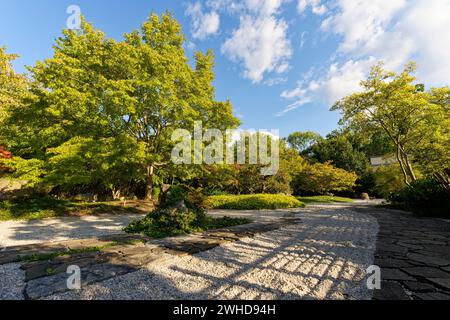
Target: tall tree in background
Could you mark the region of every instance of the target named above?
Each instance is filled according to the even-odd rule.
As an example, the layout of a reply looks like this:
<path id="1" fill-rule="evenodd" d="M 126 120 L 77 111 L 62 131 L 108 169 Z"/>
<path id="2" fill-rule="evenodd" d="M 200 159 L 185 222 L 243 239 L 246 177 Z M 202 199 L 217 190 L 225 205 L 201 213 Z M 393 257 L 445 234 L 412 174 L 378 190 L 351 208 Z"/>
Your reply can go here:
<path id="1" fill-rule="evenodd" d="M 17 108 L 21 108 L 32 100 L 32 94 L 29 92 L 30 84 L 28 80 L 25 76 L 15 73 L 12 67 L 12 61 L 16 59 L 19 56 L 12 54 L 7 54 L 5 47 L 0 47 L 0 127 L 4 130 L 13 130 L 12 126 L 17 127 L 12 123 L 10 124 L 6 122 L 7 118 L 12 110 Z M 8 145 L 10 148 L 10 141 L 5 136 L 0 133 L 0 145 Z"/>
<path id="2" fill-rule="evenodd" d="M 321 140 L 323 138 L 318 133 L 310 131 L 307 131 L 303 132 L 295 132 L 289 135 L 287 139 L 287 141 L 290 147 L 297 150 L 301 153 L 308 149 L 314 144 Z"/>
<path id="3" fill-rule="evenodd" d="M 437 107 L 432 110 L 430 117 L 430 121 L 421 124 L 420 130 L 422 134 L 423 143 L 417 145 L 413 152 L 414 158 L 419 163 L 421 171 L 425 174 L 433 176 L 444 188 L 450 195 L 450 87 L 444 87 L 442 88 L 434 88 L 429 91 L 427 99 Z"/>
<path id="4" fill-rule="evenodd" d="M 424 92 L 424 86 L 414 84 L 415 78 L 412 74 L 415 70 L 415 64 L 411 63 L 406 66 L 403 72 L 396 74 L 392 72 L 385 71 L 381 63 L 372 68 L 367 80 L 361 82 L 364 92 L 353 94 L 337 102 L 331 110 L 340 110 L 343 115 L 342 124 L 348 123 L 354 130 L 362 132 L 366 130 L 382 129 L 389 137 L 396 150 L 397 159 L 403 174 L 404 180 L 407 185 L 416 180 L 416 175 L 413 169 L 411 157 L 415 148 L 422 143 L 427 143 L 423 139 L 423 131 L 427 124 L 433 121 L 433 114 L 439 107 L 428 100 L 428 93 Z"/>

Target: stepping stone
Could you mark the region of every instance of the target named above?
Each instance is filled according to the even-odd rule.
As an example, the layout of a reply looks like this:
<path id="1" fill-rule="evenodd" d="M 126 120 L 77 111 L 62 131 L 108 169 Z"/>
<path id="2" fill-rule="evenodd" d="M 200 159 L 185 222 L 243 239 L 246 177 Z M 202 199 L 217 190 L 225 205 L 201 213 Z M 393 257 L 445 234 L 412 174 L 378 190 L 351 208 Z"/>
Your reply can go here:
<path id="1" fill-rule="evenodd" d="M 441 287 L 445 288 L 446 290 L 450 290 L 450 278 L 428 278 L 426 279 L 436 284 Z"/>
<path id="2" fill-rule="evenodd" d="M 407 248 L 396 245 L 384 243 L 377 243 L 377 250 L 382 251 L 398 253 L 402 254 L 406 254 L 408 251 L 408 249 Z"/>
<path id="3" fill-rule="evenodd" d="M 67 285 L 67 280 L 72 275 L 65 273 L 61 273 L 56 275 L 32 280 L 27 283 L 25 290 L 25 294 L 28 299 L 37 299 L 58 293 L 66 292 L 70 290 Z M 129 266 L 105 264 L 97 265 L 94 268 L 81 268 L 81 286 L 86 286 L 92 283 L 104 281 L 113 277 L 129 273 L 137 270 Z"/>
<path id="4" fill-rule="evenodd" d="M 377 265 L 382 269 L 385 268 L 394 268 L 411 267 L 412 265 L 408 263 L 404 260 L 389 258 L 376 258 L 374 264 Z"/>
<path id="5" fill-rule="evenodd" d="M 427 255 L 412 253 L 410 253 L 406 256 L 410 259 L 414 261 L 423 263 L 429 265 L 443 266 L 450 265 L 450 260 L 448 260 L 437 257 Z"/>
<path id="6" fill-rule="evenodd" d="M 409 249 L 418 250 L 423 249 L 423 246 L 411 244 L 400 241 L 396 243 L 399 244 L 397 245 L 408 248 Z"/>
<path id="7" fill-rule="evenodd" d="M 28 281 L 39 278 L 53 275 L 61 273 L 65 273 L 70 265 L 76 265 L 80 267 L 80 268 L 95 264 L 102 263 L 106 262 L 106 257 L 102 256 L 97 253 L 92 253 L 83 255 L 59 257 L 49 261 L 45 261 L 29 262 L 22 265 L 21 267 L 25 272 L 25 281 Z"/>
<path id="8" fill-rule="evenodd" d="M 414 294 L 414 298 L 416 298 L 422 300 L 450 300 L 450 295 L 445 294 L 438 292 L 435 292 L 431 293 L 418 293 Z"/>
<path id="9" fill-rule="evenodd" d="M 415 279 L 411 277 L 407 274 L 397 269 L 389 269 L 383 268 L 385 269 L 381 269 L 381 276 L 383 280 L 394 280 L 411 281 L 415 281 Z"/>
<path id="10" fill-rule="evenodd" d="M 429 267 L 413 267 L 411 268 L 402 268 L 403 271 L 411 275 L 426 278 L 450 278 L 450 274 L 437 268 Z"/>
<path id="11" fill-rule="evenodd" d="M 435 286 L 432 285 L 427 283 L 419 282 L 413 281 L 415 282 L 410 281 L 406 281 L 402 283 L 410 290 L 414 292 L 427 292 L 434 291 L 436 290 Z"/>
<path id="12" fill-rule="evenodd" d="M 408 296 L 403 288 L 398 282 L 382 281 L 381 284 L 381 290 L 375 290 L 373 298 L 376 300 L 411 300 L 410 296 Z"/>

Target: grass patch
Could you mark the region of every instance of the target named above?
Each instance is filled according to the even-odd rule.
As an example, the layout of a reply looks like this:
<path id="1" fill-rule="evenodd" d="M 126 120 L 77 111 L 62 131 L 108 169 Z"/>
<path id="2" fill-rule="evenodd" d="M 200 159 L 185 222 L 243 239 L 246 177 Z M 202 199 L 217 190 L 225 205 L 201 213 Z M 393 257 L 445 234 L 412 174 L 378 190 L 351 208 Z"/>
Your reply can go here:
<path id="1" fill-rule="evenodd" d="M 308 197 L 298 197 L 298 199 L 306 204 L 327 203 L 350 203 L 354 202 L 354 200 L 349 198 L 332 196 L 312 196 Z"/>
<path id="2" fill-rule="evenodd" d="M 60 200 L 49 198 L 34 198 L 32 199 L 0 200 L 0 221 L 17 220 L 27 220 L 48 218 L 64 216 L 78 216 L 111 213 L 146 213 L 150 209 L 143 207 L 141 202 L 131 202 L 127 203 L 119 202 L 101 202 L 95 203 L 79 202 L 64 200 Z"/>
<path id="3" fill-rule="evenodd" d="M 207 199 L 210 205 L 213 209 L 222 209 L 245 210 L 281 209 L 304 207 L 304 203 L 292 196 L 273 194 L 256 194 L 254 195 L 225 195 L 211 196 Z"/>

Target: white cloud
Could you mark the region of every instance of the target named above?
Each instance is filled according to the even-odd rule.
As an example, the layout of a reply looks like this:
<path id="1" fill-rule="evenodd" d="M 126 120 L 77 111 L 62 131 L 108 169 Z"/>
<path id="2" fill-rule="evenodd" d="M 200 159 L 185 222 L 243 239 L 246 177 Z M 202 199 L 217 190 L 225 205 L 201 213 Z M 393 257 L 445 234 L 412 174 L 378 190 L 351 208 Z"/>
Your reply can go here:
<path id="1" fill-rule="evenodd" d="M 245 0 L 246 5 L 249 10 L 259 15 L 264 15 L 266 16 L 276 14 L 281 6 L 283 4 L 284 0 Z"/>
<path id="2" fill-rule="evenodd" d="M 306 79 L 300 82 L 296 88 L 282 92 L 281 97 L 290 100 L 296 101 L 287 106 L 280 112 L 276 115 L 281 116 L 303 105 L 314 101 L 331 105 L 338 100 L 350 94 L 361 90 L 360 83 L 365 77 L 367 70 L 377 62 L 372 56 L 365 60 L 350 60 L 342 64 L 334 63 L 328 68 L 324 77 L 319 79 Z"/>
<path id="3" fill-rule="evenodd" d="M 335 9 L 324 18 L 321 25 L 321 30 L 330 34 L 336 34 L 342 38 L 338 48 L 336 59 L 329 67 L 323 75 L 301 81 L 296 88 L 283 92 L 281 96 L 286 99 L 295 101 L 277 115 L 282 115 L 312 101 L 332 104 L 337 100 L 360 89 L 359 84 L 366 76 L 371 67 L 379 60 L 384 60 L 387 69 L 398 71 L 410 60 L 416 60 L 418 64 L 418 77 L 420 81 L 430 86 L 448 85 L 450 81 L 450 55 L 447 50 L 450 46 L 450 36 L 448 32 L 450 28 L 450 0 L 414 0 L 410 1 L 402 0 L 375 0 L 371 1 L 353 0 L 337 0 L 330 7 Z M 299 1 L 299 9 L 301 12 L 320 1 Z"/>
<path id="4" fill-rule="evenodd" d="M 202 6 L 199 1 L 193 4 L 189 3 L 186 10 L 186 15 L 190 16 L 192 20 L 192 34 L 194 38 L 200 39 L 204 39 L 211 35 L 214 35 L 218 33 L 220 25 L 220 17 L 216 11 L 212 11 L 208 13 L 204 13 Z"/>
<path id="5" fill-rule="evenodd" d="M 228 57 L 233 61 L 242 64 L 244 68 L 244 76 L 256 83 L 261 82 L 265 74 L 273 72 L 281 74 L 287 71 L 290 67 L 289 63 L 292 53 L 291 44 L 287 36 L 288 25 L 284 20 L 276 17 L 284 0 L 245 0 L 246 8 L 244 13 L 240 18 L 240 24 L 238 28 L 233 31 L 231 37 L 226 40 L 222 47 L 222 53 Z"/>
<path id="6" fill-rule="evenodd" d="M 270 78 L 265 81 L 264 84 L 268 86 L 273 86 L 278 85 L 284 83 L 288 80 L 287 77 L 273 77 L 275 78 Z"/>
<path id="7" fill-rule="evenodd" d="M 326 5 L 322 4 L 320 0 L 298 0 L 298 4 L 297 7 L 299 12 L 301 13 L 305 12 L 309 7 L 313 13 L 317 15 L 322 15 L 326 13 L 327 9 Z"/>
<path id="8" fill-rule="evenodd" d="M 306 42 L 306 36 L 308 35 L 308 31 L 303 31 L 301 34 L 300 45 L 300 49 L 304 49 L 303 48 Z"/>
<path id="9" fill-rule="evenodd" d="M 326 18 L 322 24 L 322 29 L 342 36 L 343 40 L 340 45 L 340 50 L 346 52 L 356 51 L 357 52 L 373 50 L 385 35 L 387 29 L 396 13 L 397 13 L 406 5 L 406 0 L 375 0 L 371 1 L 351 0 L 338 0 L 339 12 Z"/>
<path id="10" fill-rule="evenodd" d="M 408 38 L 410 42 L 414 43 L 415 52 L 414 57 L 418 63 L 418 77 L 426 83 L 435 86 L 450 85 L 450 79 L 450 0 L 419 0 L 406 11 L 401 20 L 396 27 L 397 32 Z"/>
<path id="11" fill-rule="evenodd" d="M 224 10 L 230 13 L 237 13 L 245 9 L 245 5 L 242 1 L 234 0 L 208 0 L 206 3 L 207 6 L 213 10 L 217 11 L 221 10 Z"/>
<path id="12" fill-rule="evenodd" d="M 450 55 L 448 51 L 450 44 L 450 37 L 446 32 L 450 27 L 450 0 L 415 0 L 411 1 L 401 0 L 381 0 L 371 1 L 337 0 L 339 11 L 328 17 L 322 24 L 322 30 L 340 35 L 343 39 L 339 47 L 340 52 L 354 59 L 359 58 L 363 59 L 370 55 L 385 61 L 387 68 L 397 70 L 413 58 L 418 62 L 419 74 L 425 81 L 435 85 L 441 83 L 450 82 Z"/>

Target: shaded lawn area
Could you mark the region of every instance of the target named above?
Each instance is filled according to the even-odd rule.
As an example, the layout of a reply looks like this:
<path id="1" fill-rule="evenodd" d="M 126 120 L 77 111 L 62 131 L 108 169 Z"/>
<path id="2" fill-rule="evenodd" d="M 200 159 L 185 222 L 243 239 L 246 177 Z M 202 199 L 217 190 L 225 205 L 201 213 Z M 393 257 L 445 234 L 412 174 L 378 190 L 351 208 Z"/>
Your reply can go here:
<path id="1" fill-rule="evenodd" d="M 36 198 L 32 199 L 0 200 L 0 221 L 17 220 L 27 220 L 48 218 L 66 216 L 80 216 L 102 214 L 122 214 L 126 213 L 141 214 L 147 213 L 153 209 L 151 204 L 141 201 L 128 201 L 124 203 L 120 201 L 112 202 L 100 202 L 96 203 L 80 202 L 65 200 L 60 200 L 48 198 Z"/>
<path id="2" fill-rule="evenodd" d="M 326 203 L 324 204 L 331 203 L 350 203 L 354 202 L 354 200 L 349 198 L 333 196 L 311 196 L 307 197 L 298 197 L 298 199 L 302 202 L 306 204 L 313 204 Z"/>

